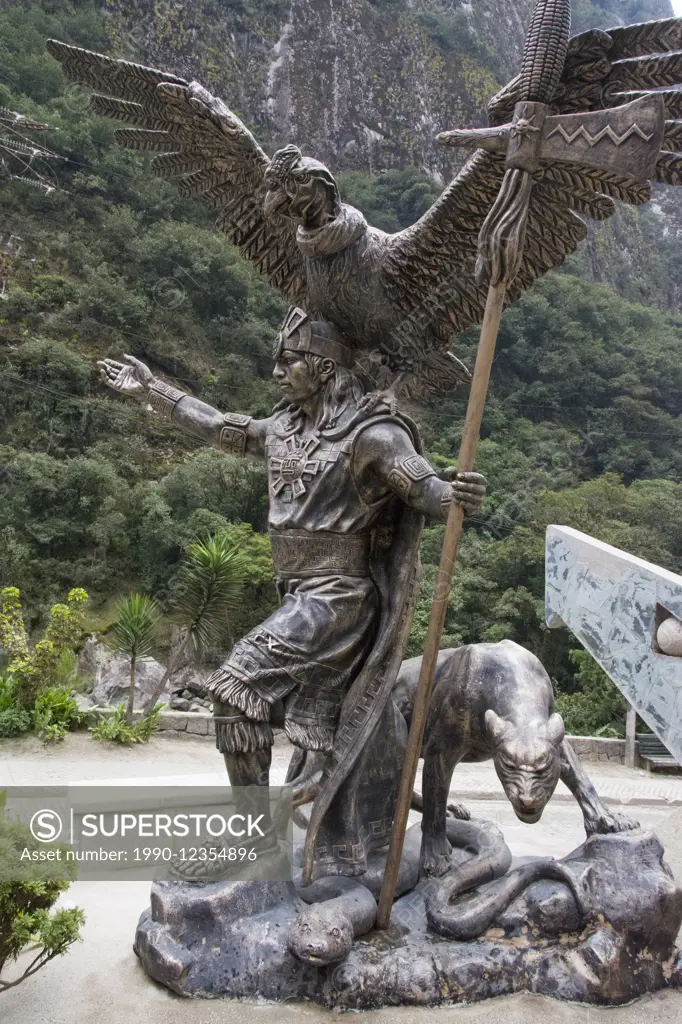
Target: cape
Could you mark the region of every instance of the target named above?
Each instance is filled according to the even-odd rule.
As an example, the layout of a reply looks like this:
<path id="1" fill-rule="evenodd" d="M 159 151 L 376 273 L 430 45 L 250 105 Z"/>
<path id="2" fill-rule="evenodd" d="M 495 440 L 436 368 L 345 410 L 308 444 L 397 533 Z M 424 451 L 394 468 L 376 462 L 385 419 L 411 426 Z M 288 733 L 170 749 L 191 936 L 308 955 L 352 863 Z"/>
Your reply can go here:
<path id="1" fill-rule="evenodd" d="M 316 878 L 332 875 L 362 875 L 367 867 L 367 854 L 371 849 L 385 844 L 391 830 L 399 770 L 393 762 L 398 751 L 405 748 L 394 733 L 400 726 L 392 712 L 390 699 L 410 632 L 419 579 L 419 543 L 425 520 L 423 515 L 397 499 L 388 504 L 385 519 L 376 527 L 371 562 L 371 574 L 380 596 L 380 615 L 375 643 L 344 699 L 332 752 L 325 763 L 321 788 L 313 804 L 305 843 L 302 885 L 311 884 Z M 392 416 L 388 414 L 379 418 L 395 422 L 409 430 L 417 451 L 421 454 L 423 449 L 416 424 L 404 415 Z M 377 743 L 386 753 L 387 757 L 377 757 Z M 375 414 L 365 426 L 379 421 Z"/>

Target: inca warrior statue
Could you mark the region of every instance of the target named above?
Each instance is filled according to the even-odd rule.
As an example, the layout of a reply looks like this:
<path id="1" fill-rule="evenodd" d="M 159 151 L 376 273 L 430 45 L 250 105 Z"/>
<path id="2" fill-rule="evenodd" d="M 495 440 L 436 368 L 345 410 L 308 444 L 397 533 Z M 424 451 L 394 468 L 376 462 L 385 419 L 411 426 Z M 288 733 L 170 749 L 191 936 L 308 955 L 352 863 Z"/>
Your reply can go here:
<path id="1" fill-rule="evenodd" d="M 472 472 L 445 483 L 423 456 L 416 426 L 405 416 L 392 413 L 388 405 L 367 395 L 354 371 L 353 344 L 329 322 L 312 320 L 301 308 L 291 308 L 276 340 L 274 376 L 282 390 L 286 407 L 264 420 L 218 411 L 153 376 L 143 363 L 128 355 L 125 364 L 109 359 L 100 362 L 102 377 L 114 389 L 147 402 L 155 412 L 233 455 L 266 458 L 269 484 L 269 528 L 281 605 L 266 621 L 237 642 L 223 666 L 209 678 L 205 686 L 215 705 L 217 746 L 224 756 L 232 786 L 267 785 L 271 758 L 273 705 L 283 702 L 285 732 L 295 747 L 340 758 L 344 743 L 359 752 L 360 715 L 377 725 L 371 697 L 380 682 L 387 693 L 394 681 L 409 626 L 420 532 L 424 516 L 445 521 L 453 498 L 468 512 L 476 512 L 484 498 L 485 480 Z M 314 872 L 360 874 L 365 865 L 361 820 L 342 814 L 343 826 L 318 847 L 315 857 L 325 860 Z M 386 841 L 391 815 L 382 814 L 383 834 L 374 825 L 372 842 Z M 352 698 L 345 705 L 343 734 L 335 745 L 338 723 L 350 689 Z"/>
<path id="2" fill-rule="evenodd" d="M 92 109 L 127 125 L 116 133 L 123 147 L 154 155 L 150 169 L 218 212 L 217 226 L 292 305 L 276 342 L 274 371 L 286 400 L 266 420 L 219 412 L 161 380 L 132 356 L 100 363 L 106 383 L 232 454 L 263 457 L 269 470 L 269 528 L 282 606 L 240 641 L 206 684 L 215 707 L 217 740 L 233 785 L 268 784 L 273 723 L 280 722 L 296 748 L 288 776 L 300 804 L 312 800 L 294 886 L 262 888 L 159 887 L 138 928 L 136 949 L 149 973 L 179 993 L 316 999 L 335 1008 L 479 998 L 527 988 L 574 1000 L 621 1002 L 668 984 L 682 985 L 682 955 L 674 943 L 682 921 L 682 898 L 655 836 L 603 808 L 565 740 L 546 673 L 522 652 L 487 644 L 465 656 L 439 650 L 463 518 L 481 506 L 486 482 L 472 471 L 499 325 L 506 304 L 563 261 L 587 235 L 586 219 L 607 220 L 620 202 L 639 206 L 651 199 L 653 182 L 682 185 L 682 18 L 592 31 L 570 38 L 570 0 L 537 0 L 519 74 L 489 102 L 489 128 L 442 131 L 439 142 L 476 150 L 420 221 L 392 236 L 370 226 L 360 212 L 344 203 L 329 169 L 289 144 L 269 158 L 234 112 L 195 81 L 51 40 L 47 45 L 69 79 L 93 88 Z M 476 758 L 492 757 L 517 811 L 536 820 L 561 775 L 580 800 L 589 838 L 562 862 L 544 858 L 516 867 L 499 829 L 445 810 L 452 760 L 440 755 L 453 738 Z M 462 384 L 471 385 L 456 475 L 442 481 L 424 456 L 416 426 L 398 407 L 402 395 L 420 401 Z M 447 522 L 421 664 L 399 676 L 416 591 L 419 537 L 426 516 Z M 482 330 L 473 375 L 449 349 L 458 333 L 481 322 Z M 429 761 L 424 797 L 412 792 L 420 753 Z M 354 938 L 397 922 L 397 931 L 354 946 Z M 417 834 L 406 826 L 410 805 L 426 812 Z M 348 956 L 348 971 L 323 971 Z"/>

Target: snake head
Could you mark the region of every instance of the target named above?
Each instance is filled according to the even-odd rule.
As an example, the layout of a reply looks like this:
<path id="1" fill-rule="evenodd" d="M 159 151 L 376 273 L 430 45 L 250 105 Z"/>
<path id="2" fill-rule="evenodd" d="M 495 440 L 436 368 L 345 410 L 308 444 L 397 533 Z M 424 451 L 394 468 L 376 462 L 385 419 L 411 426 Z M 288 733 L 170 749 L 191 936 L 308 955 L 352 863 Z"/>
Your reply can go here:
<path id="1" fill-rule="evenodd" d="M 288 938 L 288 950 L 301 961 L 316 967 L 323 967 L 343 960 L 351 951 L 354 934 L 351 922 L 347 916 L 337 908 L 328 908 L 323 904 L 312 904 L 301 911 L 293 925 Z"/>

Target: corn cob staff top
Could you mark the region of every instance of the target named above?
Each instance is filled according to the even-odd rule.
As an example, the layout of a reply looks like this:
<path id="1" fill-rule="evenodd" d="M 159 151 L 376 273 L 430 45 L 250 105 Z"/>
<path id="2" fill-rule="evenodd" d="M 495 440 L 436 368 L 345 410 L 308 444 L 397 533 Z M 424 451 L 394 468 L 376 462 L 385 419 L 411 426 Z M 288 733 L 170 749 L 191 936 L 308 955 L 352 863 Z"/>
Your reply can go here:
<path id="1" fill-rule="evenodd" d="M 487 144 L 506 145 L 506 171 L 499 194 L 480 231 L 476 272 L 478 283 L 488 281 L 489 289 L 458 461 L 458 472 L 473 470 L 497 336 L 507 288 L 521 268 L 534 172 L 538 168 L 544 136 L 543 127 L 564 68 L 570 31 L 570 0 L 539 0 L 535 7 L 525 47 L 521 75 L 520 100 L 516 103 L 512 125 L 481 132 Z M 377 926 L 385 929 L 389 924 L 412 794 L 426 723 L 435 669 L 463 522 L 464 511 L 453 504 L 448 518 L 400 787 L 385 874 L 379 902 Z M 460 136 L 459 141 L 449 138 L 441 141 L 479 144 L 478 132 L 447 133 Z"/>

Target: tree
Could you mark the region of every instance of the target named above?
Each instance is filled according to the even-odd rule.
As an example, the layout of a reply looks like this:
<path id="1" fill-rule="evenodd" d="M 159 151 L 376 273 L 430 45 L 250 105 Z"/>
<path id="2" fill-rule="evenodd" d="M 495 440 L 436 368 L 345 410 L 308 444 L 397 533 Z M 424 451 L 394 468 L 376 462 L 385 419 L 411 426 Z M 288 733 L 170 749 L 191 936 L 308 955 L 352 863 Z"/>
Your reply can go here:
<path id="1" fill-rule="evenodd" d="M 137 659 L 150 655 L 157 643 L 160 613 L 156 602 L 145 595 L 133 594 L 120 603 L 117 610 L 117 617 L 108 630 L 106 638 L 109 645 L 118 652 L 130 657 L 130 682 L 126 716 L 126 726 L 130 728 L 133 724 L 135 693 L 135 675 Z"/>
<path id="2" fill-rule="evenodd" d="M 231 644 L 230 615 L 239 605 L 248 580 L 248 569 L 245 558 L 237 546 L 233 545 L 228 535 L 221 533 L 191 544 L 181 574 L 175 615 L 181 625 L 181 640 L 171 651 L 167 669 L 150 696 L 145 709 L 146 716 L 152 712 L 159 697 L 172 675 L 187 664 L 192 652 L 197 654 L 219 640 L 227 633 Z"/>
<path id="3" fill-rule="evenodd" d="M 579 735 L 604 735 L 612 737 L 622 737 L 625 733 L 625 720 L 629 704 L 615 685 L 588 652 L 582 649 L 575 649 L 570 652 L 571 660 L 578 670 L 576 680 L 578 687 L 575 692 L 557 695 L 556 709 L 563 717 L 568 733 Z"/>

